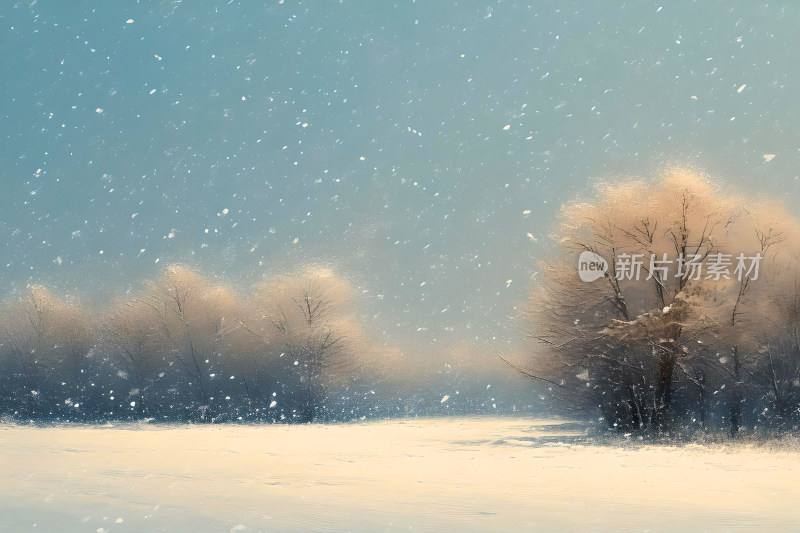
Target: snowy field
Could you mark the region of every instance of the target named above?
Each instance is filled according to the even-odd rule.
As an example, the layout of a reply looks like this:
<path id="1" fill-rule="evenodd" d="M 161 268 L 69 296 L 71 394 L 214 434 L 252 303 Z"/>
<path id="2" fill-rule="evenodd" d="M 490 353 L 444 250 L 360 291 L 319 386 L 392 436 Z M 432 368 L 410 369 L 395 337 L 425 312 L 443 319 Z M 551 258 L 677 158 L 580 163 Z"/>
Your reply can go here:
<path id="1" fill-rule="evenodd" d="M 115 532 L 176 531 L 473 531 L 574 530 L 578 531 L 793 530 L 800 528 L 800 453 L 796 446 L 773 447 L 745 445 L 671 446 L 631 444 L 616 446 L 591 444 L 576 424 L 508 418 L 451 418 L 402 420 L 326 426 L 141 426 L 36 428 L 0 425 L 0 531 Z"/>

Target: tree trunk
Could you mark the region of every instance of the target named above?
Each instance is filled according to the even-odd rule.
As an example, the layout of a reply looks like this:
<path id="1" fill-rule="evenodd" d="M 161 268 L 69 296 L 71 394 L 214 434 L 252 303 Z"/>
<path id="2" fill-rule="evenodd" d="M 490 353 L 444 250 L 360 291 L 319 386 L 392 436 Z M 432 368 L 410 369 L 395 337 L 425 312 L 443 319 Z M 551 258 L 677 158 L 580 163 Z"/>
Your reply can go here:
<path id="1" fill-rule="evenodd" d="M 731 392 L 729 409 L 730 419 L 730 431 L 731 437 L 735 438 L 740 430 L 741 418 L 741 412 L 742 394 L 740 384 L 740 375 L 741 373 L 738 346 L 734 346 L 732 355 L 733 361 L 733 367 L 734 381 Z"/>
<path id="2" fill-rule="evenodd" d="M 699 375 L 698 380 L 700 386 L 700 390 L 698 403 L 699 415 L 701 427 L 706 430 L 706 415 L 707 393 L 707 389 L 705 372 L 701 370 Z"/>
<path id="3" fill-rule="evenodd" d="M 315 406 L 313 390 L 311 386 L 309 386 L 306 392 L 306 396 L 305 403 L 303 407 L 303 421 L 307 423 L 313 422 L 315 418 Z"/>
<path id="4" fill-rule="evenodd" d="M 666 351 L 663 351 L 659 361 L 659 373 L 656 391 L 656 409 L 654 418 L 655 426 L 659 431 L 663 431 L 666 427 L 667 420 L 671 405 L 672 386 L 674 370 L 676 362 L 676 356 Z"/>

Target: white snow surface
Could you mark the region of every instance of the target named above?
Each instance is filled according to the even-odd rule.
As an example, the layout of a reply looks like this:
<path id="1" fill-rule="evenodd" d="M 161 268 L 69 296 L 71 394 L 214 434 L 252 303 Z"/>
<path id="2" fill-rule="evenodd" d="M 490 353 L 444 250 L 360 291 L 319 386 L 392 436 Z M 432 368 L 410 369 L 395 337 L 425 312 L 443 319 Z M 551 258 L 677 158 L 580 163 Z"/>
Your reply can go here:
<path id="1" fill-rule="evenodd" d="M 577 531 L 670 531 L 791 530 L 800 525 L 800 449 L 791 442 L 770 446 L 750 444 L 664 445 L 619 442 L 592 443 L 580 425 L 552 420 L 465 417 L 413 419 L 333 425 L 199 426 L 121 425 L 35 428 L 0 423 L 0 531 L 120 532 L 173 531 Z"/>

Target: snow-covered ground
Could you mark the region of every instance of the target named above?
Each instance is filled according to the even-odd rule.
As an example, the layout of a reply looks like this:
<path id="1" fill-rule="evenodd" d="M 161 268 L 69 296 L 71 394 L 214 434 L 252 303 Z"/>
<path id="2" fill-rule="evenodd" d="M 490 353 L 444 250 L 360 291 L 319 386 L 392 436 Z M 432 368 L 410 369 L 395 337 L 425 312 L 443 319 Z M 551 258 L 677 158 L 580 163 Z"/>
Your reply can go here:
<path id="1" fill-rule="evenodd" d="M 338 425 L 284 426 L 138 426 L 34 428 L 0 424 L 0 531 L 117 532 L 172 531 L 430 531 L 621 530 L 640 531 L 749 529 L 771 531 L 800 528 L 800 451 L 794 446 L 770 447 L 746 445 L 728 446 L 597 445 L 587 442 L 579 425 L 499 417 L 401 420 Z"/>

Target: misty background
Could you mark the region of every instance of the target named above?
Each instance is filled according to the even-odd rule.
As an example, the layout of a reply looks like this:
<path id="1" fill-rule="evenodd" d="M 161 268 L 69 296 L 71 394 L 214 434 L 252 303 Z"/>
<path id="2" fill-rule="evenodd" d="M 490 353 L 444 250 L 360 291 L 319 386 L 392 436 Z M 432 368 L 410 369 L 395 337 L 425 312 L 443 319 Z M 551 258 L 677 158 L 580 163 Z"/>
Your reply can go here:
<path id="1" fill-rule="evenodd" d="M 246 291 L 266 274 L 283 273 L 310 262 L 327 264 L 351 281 L 359 294 L 358 310 L 375 335 L 417 357 L 455 345 L 487 346 L 473 357 L 495 361 L 497 350 L 515 350 L 525 333 L 514 319 L 536 273 L 536 261 L 553 252 L 547 240 L 561 204 L 591 193 L 593 180 L 647 174 L 665 164 L 693 165 L 743 190 L 783 197 L 791 205 L 798 196 L 798 111 L 800 6 L 788 3 L 726 2 L 396 2 L 288 2 L 211 4 L 170 1 L 141 3 L 9 2 L 0 8 L 0 298 L 37 283 L 100 305 L 132 291 L 174 261 L 190 265 Z M 521 381 L 519 395 L 528 402 L 532 396 Z"/>

